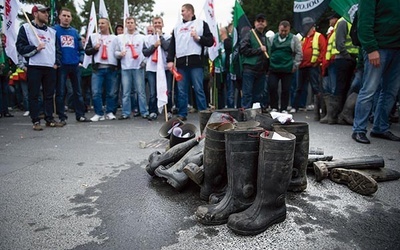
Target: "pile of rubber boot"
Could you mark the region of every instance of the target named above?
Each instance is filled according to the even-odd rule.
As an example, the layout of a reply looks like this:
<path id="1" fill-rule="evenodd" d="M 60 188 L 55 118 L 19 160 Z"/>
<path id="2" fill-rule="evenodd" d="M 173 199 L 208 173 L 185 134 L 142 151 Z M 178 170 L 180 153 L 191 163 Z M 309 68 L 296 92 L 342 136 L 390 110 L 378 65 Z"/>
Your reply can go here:
<path id="1" fill-rule="evenodd" d="M 317 182 L 320 182 L 326 178 L 328 178 L 336 183 L 347 185 L 349 189 L 362 195 L 373 195 L 378 189 L 378 182 L 396 180 L 400 178 L 400 172 L 391 169 L 385 168 L 384 160 L 381 156 L 373 155 L 371 156 L 367 156 L 337 159 L 321 160 L 313 162 L 313 168 L 315 176 Z"/>
<path id="2" fill-rule="evenodd" d="M 205 225 L 218 225 L 227 223 L 227 226 L 234 232 L 243 235 L 252 235 L 260 233 L 264 231 L 273 224 L 281 222 L 286 219 L 286 207 L 285 198 L 287 189 L 291 178 L 294 155 L 295 143 L 295 136 L 285 131 L 275 132 L 266 132 L 263 128 L 257 127 L 249 127 L 247 128 L 238 126 L 233 129 L 226 131 L 224 135 L 226 148 L 225 152 L 225 156 L 227 171 L 227 181 L 226 192 L 222 199 L 218 203 L 199 206 L 195 214 L 198 221 Z"/>

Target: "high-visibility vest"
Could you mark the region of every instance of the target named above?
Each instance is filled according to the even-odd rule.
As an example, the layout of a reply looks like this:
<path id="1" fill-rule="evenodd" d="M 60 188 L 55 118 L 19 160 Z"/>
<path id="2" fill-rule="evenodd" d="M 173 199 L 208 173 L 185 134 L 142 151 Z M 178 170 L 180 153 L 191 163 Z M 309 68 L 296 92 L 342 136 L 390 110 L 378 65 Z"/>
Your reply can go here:
<path id="1" fill-rule="evenodd" d="M 317 60 L 320 54 L 319 45 L 318 40 L 319 42 L 319 36 L 322 34 L 318 32 L 315 32 L 314 35 L 312 43 L 312 52 L 311 63 L 315 63 Z"/>
<path id="2" fill-rule="evenodd" d="M 333 46 L 335 42 L 334 42 L 336 34 L 335 33 L 335 29 L 333 29 L 329 37 L 327 47 L 327 51 L 325 57 L 328 62 L 331 58 L 333 54 L 332 52 L 333 50 Z"/>
<path id="3" fill-rule="evenodd" d="M 353 44 L 350 36 L 350 32 L 348 32 L 347 33 L 345 43 L 345 47 L 349 54 L 352 54 L 357 55 L 359 51 L 358 47 L 354 45 Z M 332 52 L 331 50 L 332 55 L 336 55 L 341 53 L 336 49 L 336 35 L 335 35 L 332 42 Z M 337 27 L 337 26 L 340 21 L 345 20 L 342 16 L 336 23 L 334 27 L 335 32 Z M 348 31 L 350 31 L 351 27 L 351 25 L 350 23 L 346 21 L 347 25 Z M 334 35 L 330 36 L 333 37 L 333 36 Z M 329 47 L 329 42 L 328 45 Z"/>

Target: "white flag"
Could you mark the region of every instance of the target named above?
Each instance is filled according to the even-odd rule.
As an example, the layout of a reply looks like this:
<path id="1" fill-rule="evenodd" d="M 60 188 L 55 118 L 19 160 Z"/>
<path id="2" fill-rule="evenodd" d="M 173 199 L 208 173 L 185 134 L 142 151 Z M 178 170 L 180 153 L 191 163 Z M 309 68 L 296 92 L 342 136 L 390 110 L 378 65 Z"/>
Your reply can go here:
<path id="1" fill-rule="evenodd" d="M 206 0 L 205 4 L 204 5 L 204 12 L 206 16 L 206 22 L 208 23 L 210 30 L 213 35 L 214 42 L 213 46 L 208 48 L 208 51 L 210 60 L 214 61 L 214 60 L 218 55 L 219 44 L 218 27 L 215 19 L 214 4 L 214 0 Z"/>
<path id="2" fill-rule="evenodd" d="M 124 12 L 123 21 L 125 27 L 125 24 L 126 18 L 130 16 L 129 13 L 129 11 L 128 0 L 124 0 L 124 10 L 123 14 Z"/>
<path id="3" fill-rule="evenodd" d="M 17 30 L 16 26 L 17 18 L 19 7 L 20 5 L 19 0 L 13 0 L 11 1 L 4 1 L 5 6 L 3 28 L 4 33 L 7 37 L 6 42 L 6 46 L 5 50 L 8 57 L 12 59 L 12 60 L 16 65 L 18 62 L 18 54 L 16 48 L 15 50 L 15 45 L 17 38 Z"/>
<path id="4" fill-rule="evenodd" d="M 84 47 L 85 49 L 88 42 L 91 35 L 92 34 L 95 32 L 97 32 L 97 19 L 96 15 L 95 6 L 94 2 L 92 2 L 91 10 L 90 13 L 89 22 L 86 34 L 86 41 L 84 45 Z M 92 56 L 89 56 L 85 54 L 84 57 L 83 62 L 82 64 L 84 68 L 87 68 L 90 63 L 91 65 L 92 60 Z M 93 44 L 93 41 L 92 42 Z"/>
<path id="5" fill-rule="evenodd" d="M 167 104 L 168 102 L 168 96 L 167 81 L 165 71 L 165 67 L 164 63 L 165 61 L 163 52 L 161 46 L 158 46 L 157 70 L 156 75 L 157 96 L 157 106 L 160 114 L 162 111 L 163 106 Z"/>
<path id="6" fill-rule="evenodd" d="M 108 18 L 108 13 L 105 5 L 104 0 L 100 0 L 99 3 L 99 16 L 104 18 Z"/>

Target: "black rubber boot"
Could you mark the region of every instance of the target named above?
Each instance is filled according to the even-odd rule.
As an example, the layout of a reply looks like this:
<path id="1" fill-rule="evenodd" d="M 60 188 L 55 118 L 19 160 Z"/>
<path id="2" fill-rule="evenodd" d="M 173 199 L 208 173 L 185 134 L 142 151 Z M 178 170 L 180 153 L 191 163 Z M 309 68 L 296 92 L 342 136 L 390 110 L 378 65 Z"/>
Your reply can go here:
<path id="1" fill-rule="evenodd" d="M 353 92 L 347 98 L 342 111 L 341 112 L 338 116 L 338 123 L 344 125 L 352 125 L 354 120 L 354 112 L 357 99 L 358 95 L 357 93 Z"/>
<path id="2" fill-rule="evenodd" d="M 320 111 L 321 107 L 321 101 L 322 103 L 321 98 L 322 100 L 321 95 L 322 94 L 317 94 L 315 95 L 314 96 L 314 121 L 320 121 L 321 117 Z"/>
<path id="3" fill-rule="evenodd" d="M 183 172 L 183 168 L 189 163 L 193 163 L 198 165 L 202 165 L 203 157 L 204 139 L 199 144 L 190 149 L 180 160 L 170 167 L 160 165 L 155 171 L 155 175 L 159 177 L 165 178 L 169 184 L 179 191 L 180 191 L 184 188 L 188 181 L 189 177 Z"/>
<path id="4" fill-rule="evenodd" d="M 320 119 L 320 123 L 324 124 L 328 124 L 328 119 L 330 114 L 330 95 L 328 94 L 324 94 L 323 98 L 323 102 L 324 104 L 322 106 L 322 115 L 321 113 L 322 118 Z"/>
<path id="5" fill-rule="evenodd" d="M 267 136 L 264 132 L 260 137 L 260 149 L 258 166 L 257 187 L 257 194 L 254 202 L 249 208 L 240 213 L 230 215 L 227 225 L 233 232 L 242 235 L 255 235 L 264 231 L 273 224 L 283 222 L 286 218 L 286 206 L 285 199 L 286 193 L 291 177 L 293 163 L 295 144 L 295 135 L 285 132 L 270 132 Z M 277 133 L 287 140 L 277 139 L 272 139 L 273 135 Z"/>
<path id="6" fill-rule="evenodd" d="M 328 124 L 332 125 L 338 123 L 338 116 L 339 114 L 342 110 L 343 106 L 341 102 L 341 97 L 339 96 L 329 96 L 328 116 Z"/>
<path id="7" fill-rule="evenodd" d="M 364 195 L 371 195 L 377 191 L 378 187 L 377 182 L 371 177 L 359 171 L 353 169 L 335 168 L 330 173 L 330 179 L 335 182 L 341 184 L 346 184 L 349 188 L 351 190 L 357 193 Z"/>
<path id="8" fill-rule="evenodd" d="M 249 207 L 252 203 L 256 194 L 256 186 L 257 166 L 259 150 L 259 136 L 263 129 L 261 128 L 254 128 L 246 130 L 237 130 L 227 131 L 225 135 L 228 183 L 225 196 L 220 202 L 216 204 L 199 206 L 195 214 L 198 221 L 203 224 L 208 225 L 218 225 L 226 223 L 230 214 L 242 211 Z"/>
<path id="9" fill-rule="evenodd" d="M 225 148 L 225 130 L 233 129 L 234 125 L 227 123 L 210 123 L 206 125 L 205 131 L 206 131 L 203 160 L 204 176 L 203 183 L 200 189 L 200 199 L 208 201 L 210 194 L 215 193 L 219 193 L 223 189 L 227 182 L 226 167 Z"/>
<path id="10" fill-rule="evenodd" d="M 202 165 L 200 166 L 194 163 L 190 162 L 183 168 L 183 172 L 193 181 L 198 185 L 201 186 L 202 183 L 204 178 L 204 168 Z"/>
<path id="11" fill-rule="evenodd" d="M 199 143 L 198 139 L 196 138 L 195 138 L 188 141 L 179 144 L 175 146 L 167 151 L 163 153 L 157 152 L 150 154 L 149 159 L 149 163 L 146 167 L 146 171 L 150 174 L 148 175 L 154 176 L 154 173 L 155 169 L 161 165 L 165 166 L 171 163 L 179 161 L 189 150 Z"/>
<path id="12" fill-rule="evenodd" d="M 290 133 L 294 134 L 296 137 L 295 151 L 293 165 L 293 170 L 291 180 L 287 191 L 300 192 L 304 191 L 307 187 L 307 178 L 306 174 L 308 162 L 309 146 L 309 127 L 307 123 L 303 122 L 295 122 L 287 124 L 284 125 L 279 123 L 273 124 L 274 130 L 276 131 L 285 130 Z"/>

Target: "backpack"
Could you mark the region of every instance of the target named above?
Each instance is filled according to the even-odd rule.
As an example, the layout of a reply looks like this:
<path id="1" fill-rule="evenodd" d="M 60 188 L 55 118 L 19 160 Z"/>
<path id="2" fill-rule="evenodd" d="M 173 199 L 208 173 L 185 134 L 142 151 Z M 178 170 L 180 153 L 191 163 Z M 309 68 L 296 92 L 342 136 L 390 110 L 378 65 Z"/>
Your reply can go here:
<path id="1" fill-rule="evenodd" d="M 353 23 L 352 24 L 349 34 L 351 38 L 353 45 L 357 46 L 361 46 L 360 39 L 359 41 L 358 34 L 358 27 L 357 29 L 358 21 L 358 11 L 356 11 L 354 15 Z"/>

